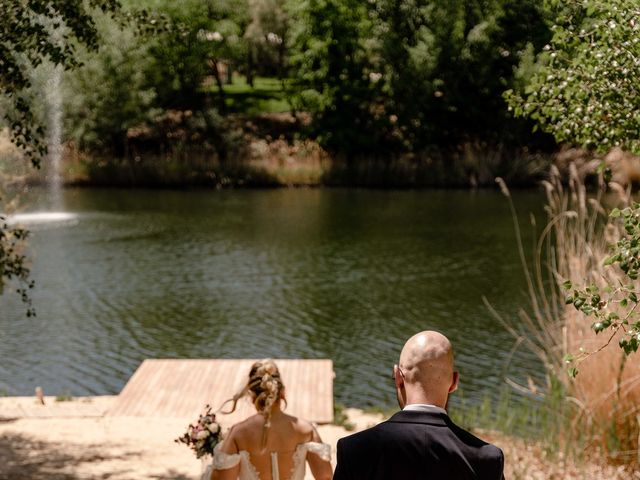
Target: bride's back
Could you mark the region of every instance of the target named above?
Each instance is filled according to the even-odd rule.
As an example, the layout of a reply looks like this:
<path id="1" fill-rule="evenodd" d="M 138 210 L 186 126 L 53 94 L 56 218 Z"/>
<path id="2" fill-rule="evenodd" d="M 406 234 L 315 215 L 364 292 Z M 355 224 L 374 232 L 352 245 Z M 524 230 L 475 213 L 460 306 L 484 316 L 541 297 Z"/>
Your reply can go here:
<path id="1" fill-rule="evenodd" d="M 316 440 L 313 427 L 310 423 L 279 411 L 273 411 L 270 420 L 270 426 L 267 431 L 263 442 L 265 418 L 259 414 L 253 416 L 235 426 L 226 441 L 234 442 L 238 451 L 245 451 L 249 453 L 251 463 L 262 480 L 272 480 L 272 459 L 274 452 L 276 456 L 280 480 L 289 480 L 296 464 L 295 456 L 299 446 L 307 442 Z M 302 458 L 297 461 L 303 461 L 306 459 Z"/>
<path id="2" fill-rule="evenodd" d="M 311 423 L 287 414 L 281 410 L 281 403 L 286 403 L 283 383 L 276 365 L 270 359 L 253 363 L 251 368 L 247 385 L 232 398 L 234 411 L 238 400 L 246 395 L 250 397 L 258 413 L 250 417 L 232 428 L 223 443 L 216 447 L 213 464 L 214 468 L 210 479 L 218 480 L 303 480 L 305 463 L 308 462 L 314 477 L 319 480 L 330 480 L 332 475 L 330 461 L 330 446 L 321 444 L 321 439 Z"/>

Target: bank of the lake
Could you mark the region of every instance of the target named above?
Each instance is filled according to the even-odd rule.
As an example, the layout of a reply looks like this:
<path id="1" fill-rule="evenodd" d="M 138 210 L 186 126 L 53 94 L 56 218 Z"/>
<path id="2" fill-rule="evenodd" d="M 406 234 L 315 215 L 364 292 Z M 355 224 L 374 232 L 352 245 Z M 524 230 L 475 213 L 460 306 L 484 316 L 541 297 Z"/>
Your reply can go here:
<path id="1" fill-rule="evenodd" d="M 199 479 L 201 464 L 185 446 L 175 443 L 174 439 L 182 433 L 190 419 L 162 419 L 95 417 L 2 418 L 2 412 L 19 405 L 30 410 L 45 410 L 56 403 L 55 397 L 47 397 L 45 406 L 36 405 L 34 397 L 22 398 L 0 397 L 0 479 L 23 480 L 42 480 L 56 478 L 71 480 L 98 478 L 113 480 L 128 480 L 132 478 Z M 585 461 L 578 462 L 547 454 L 543 445 L 491 431 L 474 432 L 502 448 L 505 454 L 505 477 L 523 480 L 629 480 L 639 476 L 628 469 Z M 335 466 L 336 443 L 340 438 L 383 421 L 384 416 L 350 408 L 345 410 L 346 419 L 355 428 L 347 430 L 341 425 L 319 425 L 319 432 L 324 441 L 332 445 L 332 460 Z M 64 400 L 66 410 L 85 409 L 89 404 L 106 410 L 115 397 L 85 397 Z M 220 419 L 224 429 L 228 428 L 222 415 Z"/>
<path id="2" fill-rule="evenodd" d="M 553 154 L 531 152 L 526 149 L 510 149 L 480 144 L 469 144 L 446 148 L 436 147 L 417 154 L 397 154 L 386 152 L 376 156 L 350 157 L 325 151 L 316 141 L 269 138 L 250 138 L 227 158 L 223 159 L 216 153 L 197 147 L 175 148 L 168 152 L 133 152 L 124 157 L 105 156 L 98 153 L 78 152 L 68 145 L 63 166 L 63 176 L 67 184 L 78 186 L 163 187 L 198 187 L 217 188 L 302 186 L 307 187 L 330 186 L 380 188 L 463 188 L 494 187 L 496 176 L 504 177 L 513 187 L 533 187 L 542 179 L 552 161 Z"/>
<path id="3" fill-rule="evenodd" d="M 348 155 L 324 149 L 318 141 L 304 138 L 299 124 L 287 113 L 229 117 L 232 132 L 221 139 L 210 139 L 184 125 L 186 112 L 174 112 L 172 122 L 132 129 L 121 152 L 80 150 L 71 140 L 64 145 L 58 173 L 66 185 L 77 186 L 177 188 L 182 187 L 226 188 L 233 187 L 330 186 L 384 188 L 461 188 L 494 187 L 497 175 L 503 178 L 513 187 L 534 187 L 545 175 L 555 156 L 555 152 L 477 141 L 445 146 L 434 145 L 419 152 L 408 153 L 398 149 L 358 155 Z M 17 148 L 10 143 L 6 132 L 0 132 L 0 174 L 25 178 L 32 184 L 45 183 L 54 173 L 48 159 L 40 171 L 30 169 Z"/>

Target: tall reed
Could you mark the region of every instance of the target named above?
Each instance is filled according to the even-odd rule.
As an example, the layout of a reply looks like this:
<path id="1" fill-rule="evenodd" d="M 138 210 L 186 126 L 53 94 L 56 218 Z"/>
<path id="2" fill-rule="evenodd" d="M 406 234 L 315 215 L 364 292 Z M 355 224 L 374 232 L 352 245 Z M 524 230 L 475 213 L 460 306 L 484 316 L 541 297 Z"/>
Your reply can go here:
<path id="1" fill-rule="evenodd" d="M 608 206 L 630 203 L 630 193 L 612 182 L 607 193 L 604 181 L 600 175 L 597 191 L 590 195 L 585 184 L 585 173 L 572 165 L 569 170 L 568 184 L 564 185 L 557 169 L 552 167 L 549 178 L 544 182 L 548 220 L 537 240 L 531 261 L 526 257 L 515 209 L 506 185 L 501 179 L 497 180 L 510 204 L 517 236 L 519 251 L 528 289 L 529 305 L 519 311 L 517 320 L 506 320 L 495 312 L 485 299 L 486 304 L 517 340 L 515 349 L 525 345 L 537 354 L 546 369 L 548 392 L 556 391 L 559 383 L 564 393 L 564 403 L 558 410 L 557 446 L 574 453 L 585 452 L 597 448 L 611 459 L 627 463 L 639 462 L 638 444 L 640 429 L 640 364 L 635 357 L 626 358 L 618 346 L 616 336 L 596 335 L 590 327 L 592 321 L 570 305 L 565 307 L 563 285 L 568 279 L 574 285 L 596 285 L 603 287 L 629 281 L 617 267 L 604 267 L 604 261 L 609 252 L 609 246 L 622 236 L 622 224 L 606 214 Z M 580 354 L 579 372 L 575 380 L 566 373 L 566 354 Z M 531 392 L 531 388 L 509 381 L 514 387 Z"/>

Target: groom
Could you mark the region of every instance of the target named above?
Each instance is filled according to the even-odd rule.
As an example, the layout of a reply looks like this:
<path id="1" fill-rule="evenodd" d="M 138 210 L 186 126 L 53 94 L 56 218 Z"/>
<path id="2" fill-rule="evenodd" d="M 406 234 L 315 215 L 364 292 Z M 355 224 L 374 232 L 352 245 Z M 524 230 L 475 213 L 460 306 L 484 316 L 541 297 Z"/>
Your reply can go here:
<path id="1" fill-rule="evenodd" d="M 398 365 L 394 365 L 393 376 L 399 405 L 403 409 L 382 424 L 339 440 L 337 447 L 337 465 L 333 480 L 503 480 L 503 454 L 500 449 L 479 439 L 456 425 L 449 418 L 446 411 L 449 394 L 456 390 L 459 377 L 453 366 L 453 350 L 448 338 L 434 331 L 423 331 L 411 337 L 403 347 Z"/>

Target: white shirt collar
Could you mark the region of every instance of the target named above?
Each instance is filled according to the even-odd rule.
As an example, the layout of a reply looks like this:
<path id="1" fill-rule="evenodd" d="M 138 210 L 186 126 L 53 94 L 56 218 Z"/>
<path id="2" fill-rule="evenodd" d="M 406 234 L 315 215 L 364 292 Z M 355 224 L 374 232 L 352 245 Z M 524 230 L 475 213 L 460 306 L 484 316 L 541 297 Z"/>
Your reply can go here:
<path id="1" fill-rule="evenodd" d="M 404 407 L 402 411 L 414 411 L 434 413 L 440 413 L 447 414 L 446 410 L 440 407 L 434 405 L 428 404 L 409 404 Z"/>

